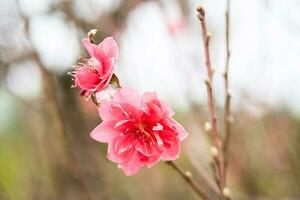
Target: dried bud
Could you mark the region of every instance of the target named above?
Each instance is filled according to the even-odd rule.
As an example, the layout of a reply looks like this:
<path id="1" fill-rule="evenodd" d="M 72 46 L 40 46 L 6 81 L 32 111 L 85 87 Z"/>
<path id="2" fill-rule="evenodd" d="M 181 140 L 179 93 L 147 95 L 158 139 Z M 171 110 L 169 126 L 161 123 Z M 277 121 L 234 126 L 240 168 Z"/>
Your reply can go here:
<path id="1" fill-rule="evenodd" d="M 210 151 L 213 157 L 217 157 L 218 155 L 218 150 L 215 146 L 211 146 Z"/>
<path id="2" fill-rule="evenodd" d="M 199 5 L 195 8 L 198 10 L 196 11 L 200 13 L 198 14 L 204 15 L 205 13 L 205 11 L 202 5 Z"/>
<path id="3" fill-rule="evenodd" d="M 223 190 L 222 194 L 223 192 L 223 194 L 226 198 L 230 198 L 231 196 L 231 192 L 229 188 L 227 187 L 226 186 Z"/>
<path id="4" fill-rule="evenodd" d="M 93 39 L 98 31 L 97 29 L 92 29 L 87 33 L 87 37 L 91 40 L 89 41 L 95 41 Z"/>
<path id="5" fill-rule="evenodd" d="M 206 132 L 210 132 L 212 128 L 211 124 L 209 123 L 211 122 L 205 122 L 205 126 L 204 124 L 205 130 Z"/>
<path id="6" fill-rule="evenodd" d="M 203 21 L 201 20 L 204 20 L 205 12 L 204 8 L 200 5 L 198 5 L 197 8 L 197 18 L 198 16 L 199 20 Z"/>

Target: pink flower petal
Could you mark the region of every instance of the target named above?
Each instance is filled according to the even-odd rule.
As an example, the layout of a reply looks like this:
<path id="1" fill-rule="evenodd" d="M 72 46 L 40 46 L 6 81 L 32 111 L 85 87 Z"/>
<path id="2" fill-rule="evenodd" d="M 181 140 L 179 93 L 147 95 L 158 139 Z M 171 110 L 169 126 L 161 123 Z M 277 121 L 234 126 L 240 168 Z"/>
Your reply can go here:
<path id="1" fill-rule="evenodd" d="M 161 110 L 161 109 L 158 105 L 150 103 L 149 103 L 146 109 L 144 109 L 145 113 L 144 117 L 143 115 L 144 120 L 151 122 L 155 122 L 160 121 L 163 117 Z"/>
<path id="2" fill-rule="evenodd" d="M 109 59 L 112 58 L 113 58 L 114 62 L 115 61 L 119 58 L 119 53 L 117 44 L 113 38 L 112 37 L 108 37 L 106 38 L 98 45 L 99 49 L 100 49 L 105 53 L 105 57 Z"/>
<path id="3" fill-rule="evenodd" d="M 119 103 L 126 104 L 126 103 L 136 107 L 139 107 L 140 105 L 140 97 L 138 93 L 134 90 L 127 87 L 125 87 L 117 91 L 114 95 L 113 100 Z"/>
<path id="4" fill-rule="evenodd" d="M 80 67 L 76 72 L 75 77 L 75 81 L 76 85 L 82 89 L 83 90 L 91 90 L 95 89 L 96 86 L 100 81 L 98 74 L 93 71 L 88 67 Z"/>
<path id="5" fill-rule="evenodd" d="M 162 152 L 157 149 L 154 150 L 157 152 L 153 153 L 153 155 L 148 157 L 147 163 L 147 167 L 149 168 L 153 166 L 158 162 L 159 162 L 160 158 L 161 158 Z"/>
<path id="6" fill-rule="evenodd" d="M 108 145 L 108 159 L 116 163 L 123 163 L 127 162 L 131 159 L 134 149 L 132 146 L 126 146 L 122 145 L 122 140 L 126 139 L 121 137 L 115 137 Z"/>
<path id="7" fill-rule="evenodd" d="M 183 126 L 178 123 L 178 122 L 173 119 L 169 119 L 172 125 L 176 130 L 178 133 L 179 138 L 181 141 L 187 138 L 189 134 L 188 133 L 184 128 Z"/>
<path id="8" fill-rule="evenodd" d="M 174 115 L 175 113 L 172 109 L 170 105 L 164 101 L 159 102 L 161 103 L 161 106 L 162 112 L 164 116 L 168 116 L 170 117 Z"/>
<path id="9" fill-rule="evenodd" d="M 97 45 L 96 45 L 92 43 L 91 43 L 89 38 L 85 38 L 82 40 L 83 44 L 91 57 L 94 57 L 94 53 L 96 47 L 97 49 Z"/>
<path id="10" fill-rule="evenodd" d="M 141 160 L 142 157 L 139 152 L 135 151 L 134 151 L 130 160 L 126 163 L 122 163 L 119 165 L 120 167 L 127 176 L 131 176 L 136 174 L 144 164 Z"/>
<path id="11" fill-rule="evenodd" d="M 178 138 L 176 137 L 169 137 L 168 139 L 164 138 L 164 149 L 162 155 L 162 159 L 166 161 L 173 160 L 174 160 L 178 159 L 180 151 L 180 142 Z"/>
<path id="12" fill-rule="evenodd" d="M 101 105 L 99 109 L 99 114 L 102 120 L 105 121 L 118 120 L 122 120 L 127 119 L 127 118 L 126 114 L 121 105 L 113 101 L 104 101 Z"/>
<path id="13" fill-rule="evenodd" d="M 118 130 L 114 129 L 115 121 L 107 121 L 103 122 L 94 129 L 90 134 L 90 135 L 94 140 L 105 143 L 112 142 L 110 141 L 116 137 L 116 136 L 120 135 L 120 132 Z"/>
<path id="14" fill-rule="evenodd" d="M 141 100 L 141 104 L 147 104 L 155 100 L 157 100 L 157 96 L 155 92 L 146 92 L 142 95 Z"/>
<path id="15" fill-rule="evenodd" d="M 135 145 L 136 150 L 140 152 L 142 154 L 146 156 L 151 156 L 154 152 L 154 148 L 151 144 L 150 146 L 150 143 L 142 141 L 138 141 L 136 147 Z"/>

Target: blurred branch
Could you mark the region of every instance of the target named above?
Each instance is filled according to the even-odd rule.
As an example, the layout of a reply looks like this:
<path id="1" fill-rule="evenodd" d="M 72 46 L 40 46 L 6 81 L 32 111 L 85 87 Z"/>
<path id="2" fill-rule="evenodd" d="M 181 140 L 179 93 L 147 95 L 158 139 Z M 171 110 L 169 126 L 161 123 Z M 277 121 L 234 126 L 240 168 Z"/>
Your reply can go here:
<path id="1" fill-rule="evenodd" d="M 225 18 L 226 16 L 226 25 L 225 23 L 226 28 L 225 32 L 226 40 L 226 60 L 224 76 L 225 93 L 224 114 L 224 136 L 223 143 L 224 163 L 224 173 L 226 176 L 226 171 L 228 164 L 228 148 L 230 140 L 230 137 L 231 125 L 233 122 L 233 118 L 231 112 L 231 105 L 230 107 L 231 99 L 231 95 L 229 91 L 229 72 L 230 50 L 230 34 L 230 0 L 227 0 Z"/>
<path id="2" fill-rule="evenodd" d="M 65 15 L 67 19 L 68 20 L 75 24 L 77 28 L 79 28 L 85 32 L 86 32 L 91 28 L 89 27 L 94 27 L 102 31 L 102 35 L 111 35 L 111 34 L 121 30 L 123 28 L 127 18 L 127 16 L 132 9 L 140 3 L 141 3 L 146 0 L 126 0 L 120 1 L 119 5 L 113 12 L 107 13 L 102 14 L 94 20 L 90 22 L 84 20 L 77 16 L 76 17 L 76 13 L 74 9 L 74 1 L 72 0 L 66 1 L 62 0 L 58 3 L 53 5 L 52 6 L 49 12 L 51 13 L 55 11 L 62 11 Z M 105 29 L 102 28 L 105 27 Z"/>
<path id="3" fill-rule="evenodd" d="M 3 83 L 2 82 L 2 87 L 4 91 L 8 93 L 8 95 L 9 95 L 15 99 L 17 100 L 17 102 L 24 106 L 26 108 L 36 112 L 42 112 L 42 110 L 37 104 L 33 103 L 29 100 L 23 98 L 16 94 L 12 91 Z"/>
<path id="4" fill-rule="evenodd" d="M 33 60 L 37 63 L 39 69 L 42 75 L 43 81 L 43 88 L 45 99 L 46 104 L 47 103 L 48 107 L 48 111 L 51 116 L 51 119 L 53 123 L 52 125 L 54 129 L 53 132 L 56 136 L 55 141 L 56 139 L 55 143 L 58 148 L 56 153 L 59 153 L 58 157 L 61 157 L 60 161 L 66 160 L 68 169 L 69 169 L 73 177 L 76 181 L 84 193 L 87 200 L 91 199 L 91 197 L 86 184 L 84 182 L 84 178 L 81 171 L 78 167 L 75 161 L 76 159 L 74 154 L 70 148 L 68 148 L 69 144 L 69 141 L 65 124 L 64 123 L 64 119 L 57 95 L 56 93 L 54 76 L 47 70 L 41 60 L 37 51 L 35 50 L 30 37 L 29 30 L 29 19 L 21 10 L 18 0 L 16 0 L 16 3 L 19 13 L 25 24 L 25 34 L 28 40 L 29 44 L 31 48 Z"/>
<path id="5" fill-rule="evenodd" d="M 33 51 L 25 51 L 27 52 L 23 52 L 21 55 L 17 55 L 17 56 L 10 59 L 9 60 L 2 63 L 3 66 L 6 67 L 11 64 L 14 63 L 18 63 L 31 58 L 33 57 L 34 53 Z"/>
<path id="6" fill-rule="evenodd" d="M 205 200 L 209 200 L 211 199 L 206 193 L 198 184 L 192 177 L 192 176 L 191 172 L 183 170 L 183 169 L 178 166 L 175 162 L 171 161 L 166 161 L 166 165 L 167 164 L 170 166 L 181 175 L 184 179 L 192 188 L 197 194 L 199 196 L 203 199 Z"/>
<path id="7" fill-rule="evenodd" d="M 205 62 L 207 70 L 207 77 L 205 81 L 206 86 L 207 90 L 208 105 L 210 114 L 210 123 L 207 122 L 205 129 L 209 134 L 212 145 L 211 150 L 213 157 L 216 170 L 217 180 L 219 187 L 224 199 L 230 199 L 230 197 L 224 194 L 228 189 L 226 186 L 226 182 L 223 165 L 221 153 L 222 152 L 220 139 L 218 135 L 217 120 L 216 109 L 213 91 L 213 76 L 214 70 L 211 65 L 210 55 L 209 50 L 209 45 L 211 34 L 210 32 L 207 32 L 206 22 L 205 15 L 205 9 L 201 6 L 197 6 L 197 15 L 201 23 L 203 44 L 204 46 Z"/>
<path id="8" fill-rule="evenodd" d="M 1 78 L 0 80 L 2 81 L 1 83 L 2 87 L 9 95 L 13 97 L 21 104 L 25 107 L 29 108 L 32 110 L 37 111 L 41 111 L 41 109 L 27 100 L 23 98 L 16 94 L 8 88 L 5 82 L 5 74 L 7 73 L 9 65 L 25 61 L 25 60 L 32 59 L 33 55 L 33 51 L 27 51 L 22 54 L 12 58 L 7 61 L 3 61 L 3 60 L 0 61 L 1 65 L 1 72 L 0 76 Z"/>
<path id="9" fill-rule="evenodd" d="M 211 177 L 209 175 L 201 165 L 197 162 L 197 158 L 189 152 L 186 151 L 186 154 L 193 167 L 197 170 L 197 176 L 198 174 L 200 179 L 199 181 L 200 183 L 204 183 L 206 184 L 205 186 L 209 188 L 216 196 L 220 196 L 220 192 L 218 187 Z"/>

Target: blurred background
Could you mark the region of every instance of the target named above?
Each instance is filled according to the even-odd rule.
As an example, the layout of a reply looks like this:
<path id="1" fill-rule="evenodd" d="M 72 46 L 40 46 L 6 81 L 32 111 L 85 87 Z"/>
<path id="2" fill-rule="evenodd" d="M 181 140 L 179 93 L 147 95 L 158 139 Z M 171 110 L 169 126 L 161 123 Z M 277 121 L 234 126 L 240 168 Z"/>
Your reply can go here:
<path id="1" fill-rule="evenodd" d="M 203 178 L 211 181 L 213 177 L 208 139 L 203 131 L 203 124 L 208 118 L 205 86 L 203 82 L 206 73 L 204 64 L 200 25 L 195 12 L 196 5 L 201 4 L 206 8 L 208 29 L 212 32 L 211 51 L 213 64 L 216 70 L 215 77 L 215 88 L 219 114 L 219 124 L 222 129 L 223 121 L 224 87 L 222 75 L 224 71 L 226 57 L 225 38 L 225 0 L 21 0 L 0 0 L 0 143 L 0 200 L 75 200 L 113 199 L 132 200 L 144 199 L 149 200 L 198 199 L 194 193 L 176 173 L 162 162 L 150 169 L 143 169 L 137 176 L 127 177 L 112 163 L 106 159 L 106 145 L 94 142 L 88 134 L 100 121 L 94 104 L 80 97 L 78 89 L 71 89 L 72 79 L 67 74 L 72 64 L 76 64 L 80 56 L 88 57 L 80 41 L 90 29 L 96 28 L 100 31 L 96 38 L 99 43 L 104 37 L 113 36 L 117 41 L 120 51 L 120 58 L 116 66 L 116 73 L 123 84 L 128 85 L 140 91 L 156 91 L 160 97 L 171 103 L 176 112 L 175 118 L 183 124 L 190 133 L 190 137 L 184 142 L 178 164 L 191 171 L 201 184 Z M 232 52 L 229 74 L 234 121 L 229 150 L 228 183 L 231 187 L 234 199 L 300 199 L 300 88 L 300 0 L 231 0 L 230 23 L 230 47 Z"/>

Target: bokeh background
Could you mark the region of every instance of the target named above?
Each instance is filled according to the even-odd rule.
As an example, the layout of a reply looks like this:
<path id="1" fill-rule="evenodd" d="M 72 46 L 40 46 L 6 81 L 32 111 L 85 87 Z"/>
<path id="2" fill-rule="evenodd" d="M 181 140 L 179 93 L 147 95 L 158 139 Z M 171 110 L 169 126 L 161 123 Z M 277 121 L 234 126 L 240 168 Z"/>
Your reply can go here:
<path id="1" fill-rule="evenodd" d="M 174 171 L 162 162 L 150 169 L 144 169 L 136 176 L 126 177 L 115 165 L 106 159 L 106 145 L 94 142 L 89 136 L 89 132 L 100 122 L 95 105 L 81 98 L 77 89 L 71 89 L 72 82 L 71 77 L 67 75 L 71 65 L 77 63 L 79 56 L 87 57 L 80 41 L 90 29 L 96 28 L 100 31 L 95 40 L 100 41 L 107 36 L 114 36 L 120 48 L 120 58 L 116 67 L 116 72 L 121 82 L 134 88 L 141 92 L 148 90 L 157 92 L 161 98 L 170 102 L 176 111 L 176 119 L 182 123 L 190 133 L 190 137 L 184 142 L 178 164 L 192 171 L 196 179 L 201 183 L 203 178 L 209 180 L 213 177 L 208 139 L 203 131 L 203 124 L 208 118 L 205 86 L 203 82 L 205 73 L 200 25 L 195 13 L 195 5 L 202 4 L 206 8 L 208 29 L 212 32 L 211 50 L 213 63 L 215 67 L 215 88 L 218 105 L 220 128 L 223 123 L 224 86 L 222 75 L 225 63 L 225 1 L 214 0 L 28 0 L 0 0 L 0 143 L 0 200 L 70 200 L 159 199 L 163 200 L 188 199 L 197 199 L 196 195 Z M 230 139 L 229 156 L 228 181 L 235 199 L 300 199 L 300 59 L 300 0 L 231 0 L 230 23 L 230 46 L 232 53 L 230 64 L 230 83 L 234 121 L 232 135 Z"/>

